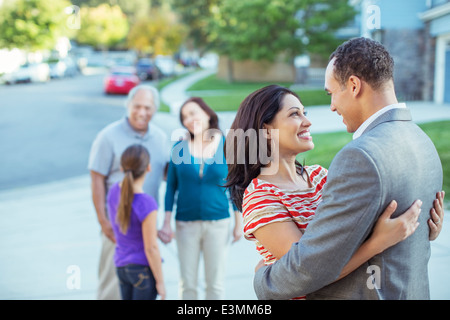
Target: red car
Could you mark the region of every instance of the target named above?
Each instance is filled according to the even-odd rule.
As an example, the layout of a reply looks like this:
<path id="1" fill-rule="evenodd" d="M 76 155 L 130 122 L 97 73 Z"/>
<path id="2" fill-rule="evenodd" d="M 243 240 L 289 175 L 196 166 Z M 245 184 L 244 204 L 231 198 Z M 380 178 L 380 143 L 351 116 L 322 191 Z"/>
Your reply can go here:
<path id="1" fill-rule="evenodd" d="M 139 78 L 136 73 L 136 69 L 133 67 L 114 67 L 105 79 L 105 83 L 104 90 L 106 94 L 128 94 L 131 89 L 139 84 L 140 82 Z"/>

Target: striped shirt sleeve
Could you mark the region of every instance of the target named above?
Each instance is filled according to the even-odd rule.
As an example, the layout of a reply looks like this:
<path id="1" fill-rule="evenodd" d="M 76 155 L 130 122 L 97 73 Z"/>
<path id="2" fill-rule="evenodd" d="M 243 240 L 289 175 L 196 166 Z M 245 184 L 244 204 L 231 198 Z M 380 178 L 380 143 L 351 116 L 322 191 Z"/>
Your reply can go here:
<path id="1" fill-rule="evenodd" d="M 280 197 L 276 195 L 274 190 L 269 186 L 265 186 L 263 183 L 258 185 L 256 181 L 253 180 L 245 192 L 243 202 L 243 213 L 244 235 L 247 240 L 253 240 L 256 238 L 252 235 L 257 229 L 271 223 L 286 221 L 292 219 L 292 218 L 287 209 L 281 201 Z"/>

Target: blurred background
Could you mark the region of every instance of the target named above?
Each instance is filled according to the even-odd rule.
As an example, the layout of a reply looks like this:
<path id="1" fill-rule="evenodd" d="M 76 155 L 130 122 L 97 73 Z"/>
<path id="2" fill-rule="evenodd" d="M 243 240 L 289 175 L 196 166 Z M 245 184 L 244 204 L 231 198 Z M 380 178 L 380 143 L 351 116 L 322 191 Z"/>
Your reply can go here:
<path id="1" fill-rule="evenodd" d="M 396 86 L 399 96 L 405 100 L 425 100 L 439 103 L 450 102 L 450 63 L 444 63 L 450 59 L 449 8 L 447 0 L 337 0 L 333 1 L 293 0 L 285 1 L 193 0 L 58 0 L 0 0 L 0 78 L 2 83 L 11 84 L 22 82 L 45 82 L 53 79 L 89 73 L 91 68 L 122 66 L 132 66 L 140 80 L 157 80 L 182 73 L 188 68 L 217 67 L 217 77 L 231 82 L 250 81 L 289 82 L 302 85 L 322 85 L 325 64 L 330 53 L 344 40 L 358 36 L 372 37 L 386 45 L 396 59 Z"/>

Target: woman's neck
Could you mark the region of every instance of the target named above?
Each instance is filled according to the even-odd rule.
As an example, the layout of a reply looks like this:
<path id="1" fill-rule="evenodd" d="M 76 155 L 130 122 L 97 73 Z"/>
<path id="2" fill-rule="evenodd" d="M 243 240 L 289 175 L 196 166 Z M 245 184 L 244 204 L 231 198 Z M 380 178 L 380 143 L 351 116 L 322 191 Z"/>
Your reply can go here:
<path id="1" fill-rule="evenodd" d="M 261 174 L 257 177 L 274 184 L 282 188 L 291 189 L 305 188 L 309 186 L 309 185 L 306 179 L 300 175 L 299 175 L 296 164 L 296 156 L 287 156 L 271 162 L 270 166 L 266 168 L 262 168 Z"/>
<path id="2" fill-rule="evenodd" d="M 218 135 L 207 136 L 203 134 L 202 135 L 198 134 L 193 137 L 189 142 L 190 151 L 193 156 L 199 158 L 209 158 L 213 157 L 217 150 L 220 140 Z"/>

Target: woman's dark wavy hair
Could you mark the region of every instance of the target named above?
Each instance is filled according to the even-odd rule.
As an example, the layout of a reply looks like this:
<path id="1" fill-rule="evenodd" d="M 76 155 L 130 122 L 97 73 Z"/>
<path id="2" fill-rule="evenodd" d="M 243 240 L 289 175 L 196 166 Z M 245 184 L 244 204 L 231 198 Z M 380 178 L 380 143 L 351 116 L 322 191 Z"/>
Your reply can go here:
<path id="1" fill-rule="evenodd" d="M 229 189 L 231 195 L 231 199 L 238 209 L 242 212 L 242 204 L 244 192 L 250 182 L 260 174 L 261 168 L 265 166 L 258 157 L 256 163 L 250 163 L 249 158 L 251 152 L 257 152 L 258 155 L 260 150 L 250 150 L 250 143 L 248 135 L 235 135 L 236 130 L 242 129 L 244 133 L 251 129 L 255 130 L 258 141 L 251 144 L 259 147 L 259 140 L 263 137 L 259 137 L 260 129 L 263 129 L 264 124 L 270 124 L 281 109 L 282 100 L 286 94 L 290 94 L 300 99 L 296 93 L 286 88 L 276 85 L 269 85 L 252 93 L 243 100 L 238 110 L 225 141 L 224 150 L 228 167 L 228 172 L 225 187 Z M 245 154 L 244 164 L 237 159 L 240 152 Z M 267 144 L 268 151 L 270 154 L 270 143 Z M 302 168 L 301 164 L 297 163 L 298 167 Z"/>

